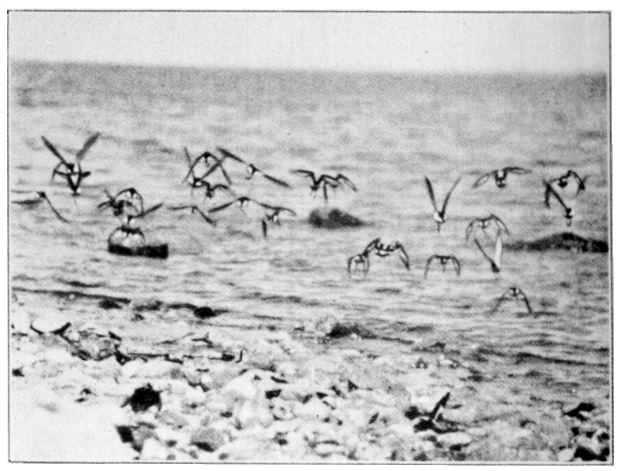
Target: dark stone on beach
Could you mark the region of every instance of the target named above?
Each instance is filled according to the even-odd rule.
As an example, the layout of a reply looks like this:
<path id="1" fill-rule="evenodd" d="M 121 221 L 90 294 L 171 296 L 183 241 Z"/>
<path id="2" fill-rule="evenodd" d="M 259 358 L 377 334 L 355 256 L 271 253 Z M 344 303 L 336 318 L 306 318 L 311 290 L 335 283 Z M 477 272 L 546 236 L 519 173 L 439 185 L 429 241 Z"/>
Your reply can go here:
<path id="1" fill-rule="evenodd" d="M 103 309 L 107 310 L 116 309 L 121 309 L 122 305 L 116 301 L 112 299 L 108 298 L 104 298 L 99 301 L 98 306 Z"/>
<path id="2" fill-rule="evenodd" d="M 265 391 L 265 395 L 267 399 L 272 399 L 279 396 L 281 392 L 281 389 L 274 389 L 276 390 L 271 390 Z"/>
<path id="3" fill-rule="evenodd" d="M 518 241 L 506 244 L 505 248 L 512 250 L 539 251 L 552 250 L 576 250 L 580 252 L 608 253 L 608 242 L 604 240 L 600 240 L 581 237 L 571 232 L 561 232 L 530 241 Z"/>
<path id="4" fill-rule="evenodd" d="M 115 427 L 117 428 L 116 429 L 119 434 L 120 438 L 123 443 L 129 443 L 133 442 L 133 435 L 131 427 L 123 425 L 119 425 Z"/>
<path id="5" fill-rule="evenodd" d="M 198 307 L 194 309 L 193 313 L 197 318 L 202 319 L 211 318 L 217 316 L 217 313 L 211 308 L 207 306 L 202 306 L 204 307 Z"/>
<path id="6" fill-rule="evenodd" d="M 195 431 L 192 436 L 190 443 L 207 452 L 212 452 L 224 445 L 225 441 L 219 432 L 212 428 L 203 428 Z"/>
<path id="7" fill-rule="evenodd" d="M 407 419 L 412 420 L 418 417 L 422 414 L 419 409 L 415 406 L 411 406 L 405 410 L 404 414 Z"/>
<path id="8" fill-rule="evenodd" d="M 156 405 L 160 411 L 161 410 L 162 404 L 160 394 L 160 392 L 153 389 L 150 383 L 145 386 L 136 389 L 132 395 L 123 403 L 121 407 L 125 407 L 128 403 L 134 412 L 143 412 Z"/>
<path id="9" fill-rule="evenodd" d="M 332 328 L 327 334 L 328 337 L 335 338 L 340 338 L 350 336 L 353 334 L 357 335 L 362 338 L 371 338 L 375 335 L 369 330 L 364 327 L 358 325 L 354 323 L 348 324 L 336 323 Z"/>
<path id="10" fill-rule="evenodd" d="M 20 368 L 16 368 L 12 369 L 12 376 L 17 377 L 24 377 L 23 371 L 22 368 L 24 367 L 18 367 Z"/>
<path id="11" fill-rule="evenodd" d="M 316 208 L 310 214 L 308 220 L 311 225 L 318 228 L 322 228 L 333 229 L 345 227 L 358 227 L 364 225 L 363 221 L 356 217 L 336 208 Z"/>
<path id="12" fill-rule="evenodd" d="M 584 411 L 587 415 L 587 413 L 592 412 L 596 407 L 593 403 L 581 402 L 576 406 L 572 407 L 564 411 L 564 415 L 582 420 L 586 420 L 587 417 L 583 415 Z"/>

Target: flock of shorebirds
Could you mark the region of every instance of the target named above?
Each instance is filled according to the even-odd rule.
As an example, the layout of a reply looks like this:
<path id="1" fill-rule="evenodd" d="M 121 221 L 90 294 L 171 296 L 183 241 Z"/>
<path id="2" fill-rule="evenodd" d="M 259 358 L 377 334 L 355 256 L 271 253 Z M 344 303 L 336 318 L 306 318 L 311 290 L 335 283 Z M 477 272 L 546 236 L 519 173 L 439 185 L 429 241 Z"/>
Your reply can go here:
<path id="1" fill-rule="evenodd" d="M 195 189 L 204 193 L 203 203 L 220 192 L 229 194 L 232 199 L 226 203 L 203 210 L 196 204 L 170 205 L 166 207 L 172 211 L 189 211 L 200 216 L 205 222 L 213 226 L 217 224 L 212 214 L 237 206 L 242 209 L 253 204 L 262 211 L 261 223 L 262 235 L 267 238 L 269 224 L 280 225 L 281 215 L 297 216 L 294 210 L 287 207 L 267 204 L 245 195 L 238 195 L 233 188 L 233 183 L 225 164 L 229 160 L 245 167 L 247 180 L 257 175 L 279 187 L 290 188 L 290 183 L 265 172 L 252 163 L 221 147 L 216 147 L 217 155 L 207 150 L 193 159 L 186 147 L 184 151 L 188 170 L 180 183 L 189 185 L 192 196 Z M 113 215 L 119 218 L 121 223 L 109 236 L 108 242 L 117 236 L 127 240 L 137 238 L 137 243 L 145 243 L 144 232 L 133 223 L 161 208 L 163 203 L 145 208 L 143 197 L 135 188 L 129 187 L 112 194 L 105 189 L 106 200 L 98 204 L 99 209 L 111 209 Z M 498 216 L 491 214 L 470 221 L 465 232 L 466 241 L 472 239 L 484 258 L 488 261 L 492 272 L 500 272 L 501 264 L 503 236 L 509 233 L 507 226 Z M 79 195 L 82 183 L 92 173 L 81 168 L 83 159 L 101 135 L 97 133 L 90 136 L 76 153 L 73 161 L 67 158 L 45 137 L 41 137 L 43 144 L 59 161 L 52 171 L 52 179 L 59 177 L 64 179 L 73 196 Z M 585 180 L 572 170 L 568 170 L 565 174 L 550 180 L 543 178 L 545 206 L 549 208 L 553 198 L 561 205 L 566 222 L 569 227 L 574 216 L 574 208 L 577 198 L 585 189 Z M 370 256 L 374 254 L 381 258 L 396 254 L 406 269 L 410 269 L 409 257 L 401 242 L 384 243 L 377 237 L 367 245 L 362 252 L 349 258 L 347 264 L 349 274 L 360 272 L 366 275 L 370 267 Z M 350 179 L 341 173 L 335 175 L 321 174 L 305 169 L 295 169 L 290 172 L 307 179 L 312 195 L 321 194 L 327 204 L 329 196 L 328 190 L 349 189 L 357 191 L 356 187 Z M 431 181 L 425 175 L 424 180 L 433 209 L 432 216 L 438 233 L 446 220 L 446 213 L 451 194 L 460 182 L 460 176 L 452 185 L 439 206 Z M 510 166 L 484 173 L 473 183 L 472 188 L 476 190 L 492 178 L 499 189 L 506 188 L 508 176 L 528 174 L 532 170 Z M 438 263 L 444 272 L 450 264 L 458 276 L 461 272 L 461 264 L 455 255 L 432 254 L 426 261 L 424 273 L 425 279 L 433 263 Z M 34 198 L 11 201 L 21 206 L 34 207 L 46 202 L 58 219 L 65 223 L 69 222 L 53 205 L 44 191 L 37 191 Z M 495 309 L 507 299 L 523 300 L 529 314 L 533 312 L 526 296 L 520 288 L 512 286 L 500 297 Z M 481 236 L 494 242 L 495 250 L 493 258 L 486 251 L 480 241 Z M 220 174 L 225 182 L 214 182 L 216 174 Z"/>

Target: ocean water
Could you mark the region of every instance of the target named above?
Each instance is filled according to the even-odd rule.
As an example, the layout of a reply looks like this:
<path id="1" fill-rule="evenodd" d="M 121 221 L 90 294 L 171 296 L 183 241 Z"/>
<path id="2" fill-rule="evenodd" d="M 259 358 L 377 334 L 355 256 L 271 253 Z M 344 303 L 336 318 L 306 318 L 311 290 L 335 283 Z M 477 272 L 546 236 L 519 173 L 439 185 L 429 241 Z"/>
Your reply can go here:
<path id="1" fill-rule="evenodd" d="M 392 348 L 423 352 L 424 346 L 442 342 L 455 357 L 477 347 L 487 355 L 478 367 L 508 391 L 515 368 L 537 371 L 522 381 L 521 388 L 535 387 L 542 400 L 591 398 L 608 403 L 610 364 L 610 257 L 606 254 L 584 254 L 561 251 L 534 253 L 505 251 L 501 273 L 495 275 L 475 247 L 463 237 L 469 220 L 493 213 L 504 219 L 510 231 L 506 243 L 571 230 L 582 236 L 609 239 L 609 131 L 606 76 L 596 75 L 564 76 L 434 76 L 219 70 L 66 64 L 13 63 L 10 70 L 9 115 L 9 200 L 21 199 L 28 191 L 43 190 L 71 224 L 63 224 L 44 206 L 32 209 L 10 205 L 10 278 L 13 288 L 48 291 L 61 290 L 206 305 L 229 310 L 214 323 L 242 322 L 258 334 L 268 324 L 287 331 L 328 318 L 362 324 L 384 340 L 357 347 L 389 352 Z M 226 194 L 202 203 L 202 195 L 179 183 L 187 170 L 183 146 L 194 155 L 221 145 L 292 185 L 291 189 L 281 188 L 258 176 L 246 181 L 244 168 L 231 160 L 226 163 L 236 193 L 296 210 L 297 218 L 284 218 L 281 227 L 271 227 L 267 241 L 261 237 L 260 212 L 244 214 L 234 208 L 217 214 L 218 226 L 213 228 L 194 215 L 161 209 L 140 223 L 148 240 L 170 243 L 168 260 L 120 257 L 107 252 L 106 237 L 119 223 L 110 213 L 96 209 L 107 187 L 112 193 L 131 185 L 143 194 L 146 205 L 197 203 L 206 209 L 229 200 Z M 341 190 L 328 202 L 368 222 L 365 227 L 334 230 L 316 229 L 306 222 L 311 209 L 324 206 L 320 197 L 312 198 L 306 180 L 289 172 L 297 168 L 348 175 L 359 191 Z M 56 160 L 40 141 L 43 134 L 69 156 L 95 131 L 102 135 L 82 163 L 92 173 L 75 199 L 64 183 L 49 181 Z M 567 229 L 560 207 L 544 208 L 542 178 L 557 178 L 569 168 L 587 176 L 587 190 L 578 197 L 574 224 Z M 405 270 L 396 257 L 372 259 L 370 273 L 363 279 L 346 275 L 346 261 L 375 237 L 401 242 L 411 258 L 411 271 Z M 462 178 L 449 203 L 446 223 L 437 234 L 423 176 L 431 178 L 439 201 L 458 176 Z M 491 181 L 476 191 L 471 186 L 480 173 L 511 164 L 532 169 L 531 174 L 509 177 L 507 187 L 500 191 Z M 508 301 L 493 315 L 487 314 L 497 298 L 512 284 L 522 287 L 539 316 L 527 316 L 523 306 Z M 432 253 L 457 255 L 462 265 L 461 277 L 434 267 L 424 280 L 424 263 Z"/>

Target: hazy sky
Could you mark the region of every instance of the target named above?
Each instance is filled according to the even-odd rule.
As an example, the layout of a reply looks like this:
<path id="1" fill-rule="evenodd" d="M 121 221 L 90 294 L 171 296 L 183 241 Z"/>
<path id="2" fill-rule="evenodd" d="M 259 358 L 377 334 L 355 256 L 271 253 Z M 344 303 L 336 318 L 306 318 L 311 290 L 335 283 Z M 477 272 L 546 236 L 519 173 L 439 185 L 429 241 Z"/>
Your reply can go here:
<path id="1" fill-rule="evenodd" d="M 24 59 L 229 67 L 345 70 L 499 72 L 517 71 L 548 72 L 602 71 L 608 69 L 608 16 L 604 14 L 498 14 L 394 13 L 191 13 L 142 13 L 10 12 L 9 17 L 9 56 L 11 60 Z"/>

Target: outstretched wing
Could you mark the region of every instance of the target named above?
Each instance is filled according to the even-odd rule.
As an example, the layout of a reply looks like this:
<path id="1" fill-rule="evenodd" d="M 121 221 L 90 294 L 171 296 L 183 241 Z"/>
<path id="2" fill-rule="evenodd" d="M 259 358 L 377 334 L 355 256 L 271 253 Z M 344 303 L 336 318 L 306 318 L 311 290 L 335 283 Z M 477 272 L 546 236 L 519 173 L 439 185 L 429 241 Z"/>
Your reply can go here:
<path id="1" fill-rule="evenodd" d="M 380 240 L 380 238 L 375 238 L 367 245 L 363 252 L 365 254 L 366 254 L 371 250 L 376 247 L 377 244 Z"/>
<path id="2" fill-rule="evenodd" d="M 528 311 L 528 314 L 531 315 L 534 313 L 529 301 L 525 294 L 520 289 L 520 293 L 521 297 L 525 304 Z"/>
<path id="3" fill-rule="evenodd" d="M 424 177 L 428 193 L 430 197 L 433 207 L 435 211 L 438 211 L 436 203 L 436 201 L 432 185 L 429 179 L 426 176 Z"/>
<path id="4" fill-rule="evenodd" d="M 221 211 L 229 207 L 234 204 L 239 200 L 237 199 L 231 201 L 215 207 L 208 210 L 207 213 L 213 213 Z"/>
<path id="5" fill-rule="evenodd" d="M 261 219 L 261 224 L 263 236 L 265 238 L 267 238 L 267 230 L 268 232 L 267 222 L 265 218 Z"/>
<path id="6" fill-rule="evenodd" d="M 157 210 L 163 206 L 163 203 L 159 203 L 151 207 L 146 210 L 142 211 L 139 215 L 139 217 L 144 217 L 153 212 Z"/>
<path id="7" fill-rule="evenodd" d="M 557 192 L 550 183 L 543 179 L 543 182 L 545 186 L 544 202 L 546 207 L 550 208 L 550 197 L 553 196 L 555 197 L 565 210 L 568 210 L 568 206 L 566 204 Z"/>
<path id="8" fill-rule="evenodd" d="M 499 297 L 496 303 L 492 309 L 490 310 L 488 315 L 491 315 L 495 313 L 499 308 L 502 303 L 507 299 L 506 297 L 506 293 L 503 293 L 501 297 Z"/>
<path id="9" fill-rule="evenodd" d="M 192 206 L 192 211 L 198 212 L 201 217 L 208 223 L 215 227 L 216 225 L 216 221 L 207 216 L 205 213 L 196 206 Z"/>
<path id="10" fill-rule="evenodd" d="M 493 214 L 489 215 L 489 219 L 491 219 L 495 221 L 501 230 L 505 232 L 506 234 L 510 235 L 510 233 L 505 223 L 497 216 Z"/>
<path id="11" fill-rule="evenodd" d="M 225 149 L 220 147 L 216 147 L 217 150 L 221 153 L 224 158 L 230 158 L 238 162 L 246 164 L 248 163 L 242 159 L 229 151 Z"/>
<path id="12" fill-rule="evenodd" d="M 491 258 L 484 250 L 480 243 L 479 243 L 477 239 L 474 238 L 474 241 L 480 251 L 483 255 L 485 259 L 491 263 L 495 263 L 494 262 Z"/>
<path id="13" fill-rule="evenodd" d="M 433 409 L 429 417 L 432 421 L 436 420 L 438 416 L 442 409 L 443 408 L 445 407 L 450 396 L 450 392 L 447 392 L 437 403 Z"/>
<path id="14" fill-rule="evenodd" d="M 66 166 L 68 166 L 68 163 L 52 143 L 47 140 L 44 136 L 40 136 L 46 148 L 53 154 Z"/>
<path id="15" fill-rule="evenodd" d="M 170 210 L 175 211 L 188 209 L 191 208 L 192 208 L 196 205 L 176 205 L 172 206 L 168 205 L 167 208 Z"/>
<path id="16" fill-rule="evenodd" d="M 469 240 L 469 238 L 476 224 L 480 222 L 478 221 L 480 220 L 476 219 L 469 222 L 467 227 L 466 230 L 466 240 Z"/>
<path id="17" fill-rule="evenodd" d="M 291 170 L 291 173 L 299 174 L 310 178 L 314 183 L 316 180 L 315 173 L 311 171 L 302 169 L 294 169 L 296 170 Z"/>
<path id="18" fill-rule="evenodd" d="M 585 182 L 587 178 L 588 177 L 581 178 L 575 171 L 571 170 L 570 169 L 567 173 L 568 176 L 572 176 L 577 182 L 578 184 L 578 191 L 585 191 Z"/>
<path id="19" fill-rule="evenodd" d="M 460 276 L 461 269 L 461 265 L 459 261 L 455 256 L 451 256 L 451 260 L 457 275 L 458 276 Z"/>
<path id="20" fill-rule="evenodd" d="M 472 186 L 474 189 L 479 187 L 485 183 L 494 173 L 494 171 L 490 171 L 482 175 L 476 180 Z"/>
<path id="21" fill-rule="evenodd" d="M 352 190 L 357 191 L 356 187 L 351 180 L 344 175 L 340 173 L 335 177 L 336 182 L 337 181 L 341 181 L 352 189 Z"/>
<path id="22" fill-rule="evenodd" d="M 85 157 L 85 155 L 88 151 L 94 144 L 100 136 L 100 132 L 95 134 L 91 135 L 86 141 L 82 147 L 76 154 L 76 158 L 79 162 L 80 161 Z"/>
<path id="23" fill-rule="evenodd" d="M 531 170 L 522 168 L 522 167 L 511 166 L 509 167 L 505 167 L 503 170 L 507 173 L 511 173 L 518 174 L 518 175 L 531 173 Z"/>
<path id="24" fill-rule="evenodd" d="M 425 265 L 424 278 L 426 278 L 431 265 L 433 260 L 436 258 L 436 255 L 431 255 L 427 260 Z"/>
<path id="25" fill-rule="evenodd" d="M 44 197 L 50 208 L 53 212 L 57 218 L 63 222 L 68 223 L 69 221 L 60 214 L 55 208 L 47 196 Z"/>
<path id="26" fill-rule="evenodd" d="M 406 268 L 408 270 L 410 270 L 410 264 L 409 257 L 405 250 L 403 246 L 399 244 L 399 258 Z"/>
<path id="27" fill-rule="evenodd" d="M 446 210 L 448 202 L 453 191 L 460 181 L 461 177 L 459 177 L 454 183 L 446 195 L 445 198 L 443 202 L 441 213 L 444 214 Z"/>
<path id="28" fill-rule="evenodd" d="M 282 187 L 289 188 L 291 187 L 290 184 L 284 181 L 277 178 L 271 176 L 261 171 L 258 171 L 262 176 L 273 183 L 274 183 Z"/>

